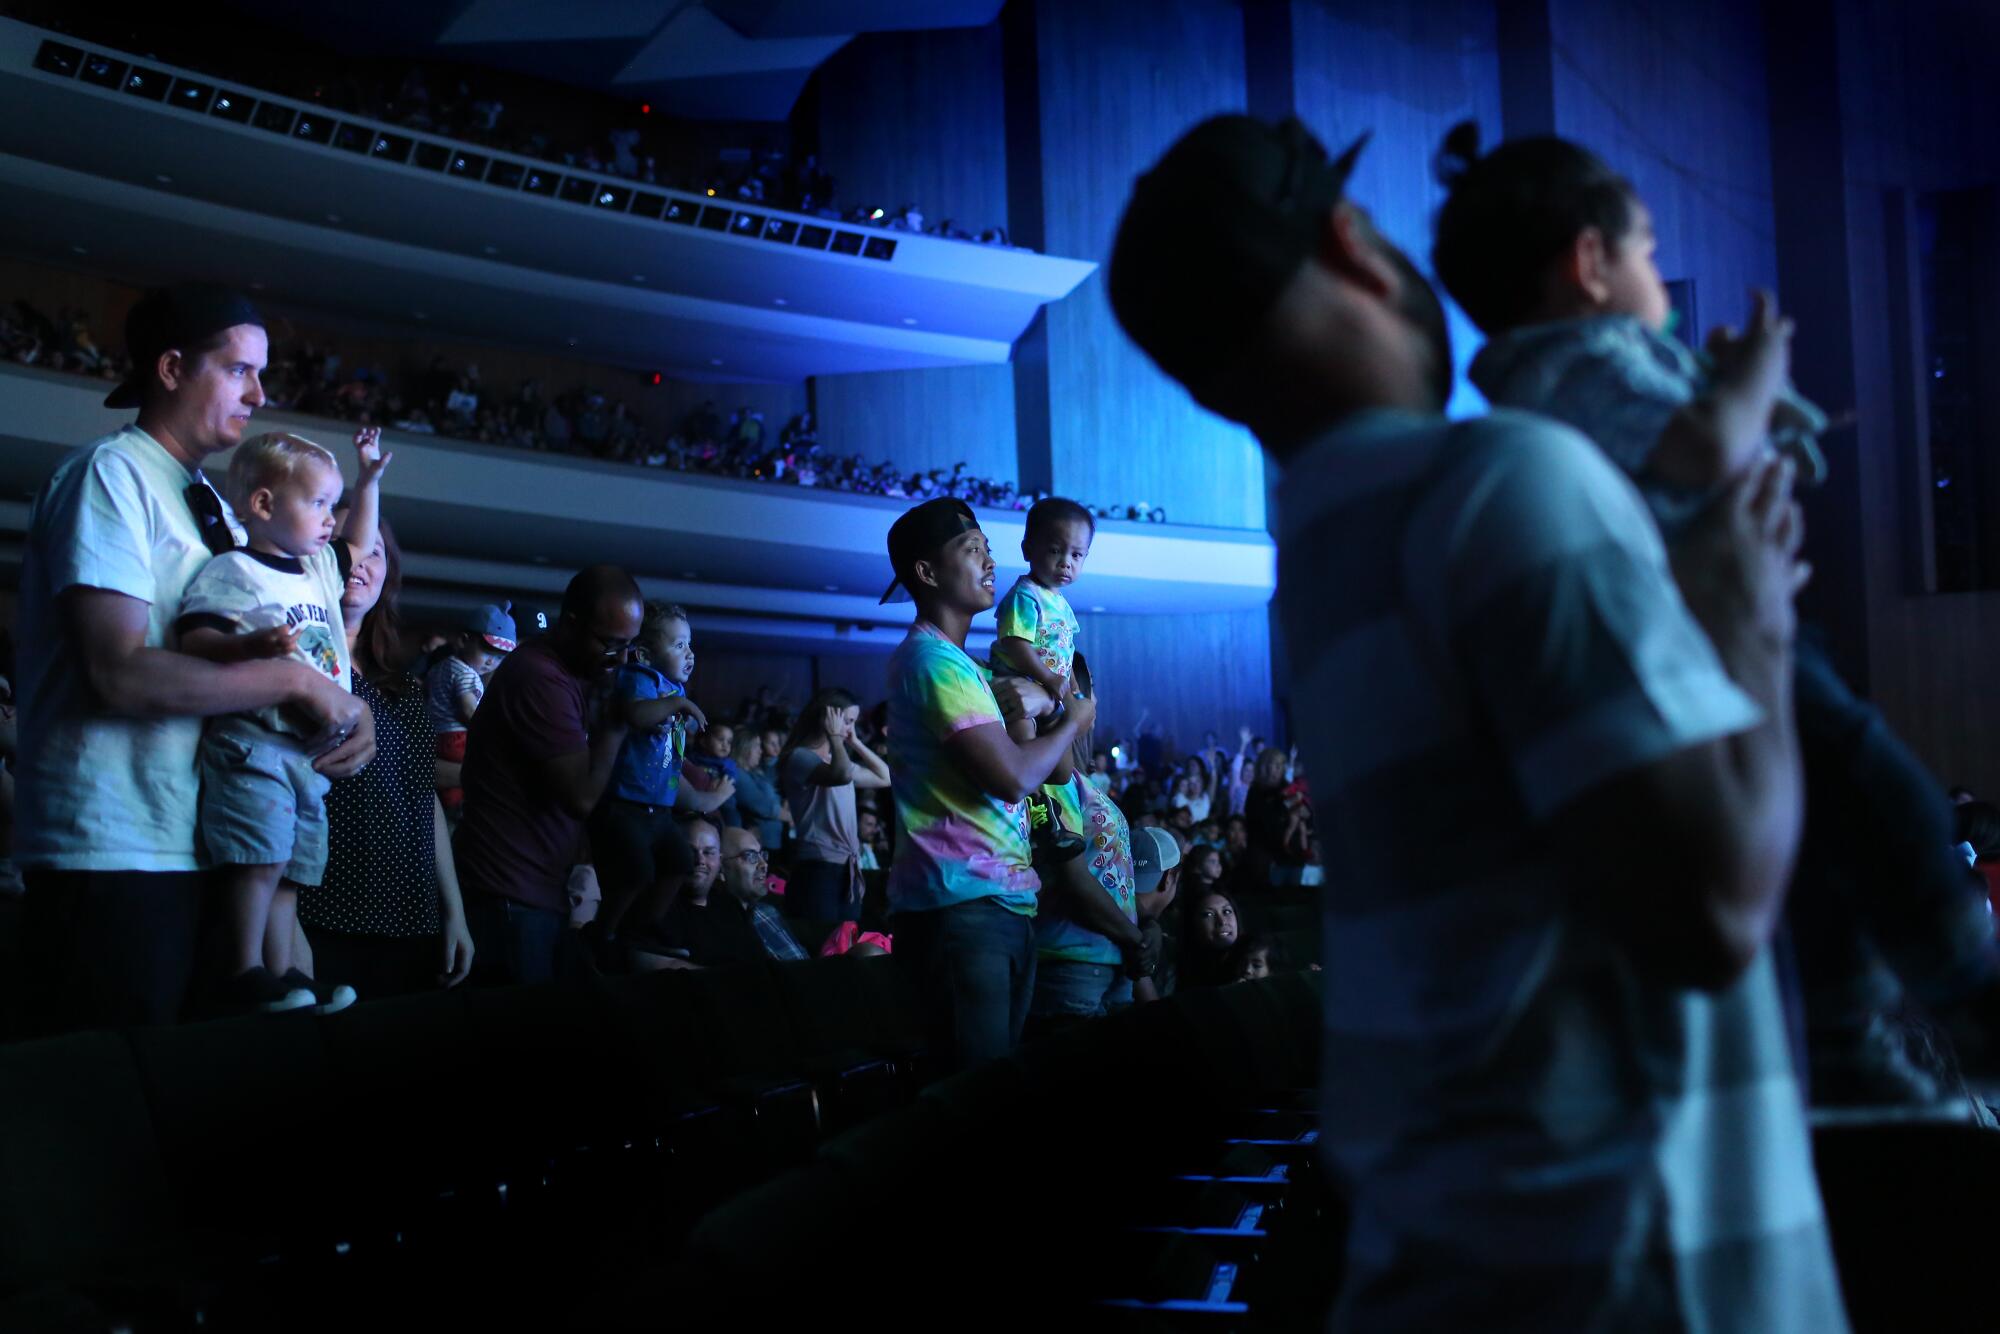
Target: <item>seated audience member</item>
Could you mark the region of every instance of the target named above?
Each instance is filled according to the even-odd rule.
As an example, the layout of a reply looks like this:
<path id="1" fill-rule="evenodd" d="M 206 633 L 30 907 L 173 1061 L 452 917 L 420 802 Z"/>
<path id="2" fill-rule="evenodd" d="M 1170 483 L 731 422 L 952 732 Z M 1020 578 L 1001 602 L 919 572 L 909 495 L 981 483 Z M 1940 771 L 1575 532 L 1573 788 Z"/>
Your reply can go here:
<path id="1" fill-rule="evenodd" d="M 288 704 L 315 737 L 348 739 L 313 762 L 320 775 L 339 778 L 360 770 L 374 750 L 372 718 L 344 684 L 287 657 L 215 664 L 167 648 L 186 590 L 214 552 L 233 549 L 240 532 L 227 505 L 199 469 L 204 459 L 238 444 L 263 397 L 258 378 L 268 354 L 263 320 L 241 295 L 218 287 L 185 286 L 150 292 L 131 309 L 125 329 L 132 372 L 105 400 L 106 407 L 139 409 L 137 421 L 66 457 L 32 503 L 20 577 L 16 858 L 24 873 L 23 944 L 37 1026 L 49 1029 L 172 1022 L 180 1015 L 192 976 L 205 893 L 214 880 L 198 861 L 196 762 L 202 718 Z"/>
<path id="2" fill-rule="evenodd" d="M 886 845 L 880 816 L 876 810 L 871 807 L 857 809 L 857 831 L 860 845 L 859 866 L 864 872 L 884 869 L 886 857 Z"/>
<path id="3" fill-rule="evenodd" d="M 1191 893 L 1216 888 L 1222 884 L 1224 876 L 1224 865 L 1221 850 L 1212 846 L 1196 844 L 1190 851 L 1187 863 L 1186 879 Z"/>
<path id="4" fill-rule="evenodd" d="M 765 775 L 763 763 L 763 733 L 752 726 L 737 729 L 730 755 L 736 767 L 735 804 L 745 827 L 756 833 L 760 843 L 768 850 L 779 849 L 783 843 L 783 803 L 776 788 Z"/>
<path id="5" fill-rule="evenodd" d="M 352 673 L 341 613 L 342 594 L 355 557 L 373 551 L 378 539 L 379 478 L 390 459 L 380 451 L 379 431 L 366 427 L 354 437 L 361 469 L 344 527 L 335 514 L 344 480 L 332 453 L 298 436 L 269 433 L 237 448 L 225 478 L 229 499 L 246 532 L 246 547 L 215 555 L 187 588 L 175 626 L 182 651 L 220 665 L 283 657 L 319 671 L 347 689 Z M 268 1012 L 312 1006 L 331 1011 L 352 1003 L 357 993 L 341 978 L 316 999 L 312 979 L 294 963 L 298 890 L 319 885 L 327 857 L 326 777 L 312 766 L 318 737 L 279 707 L 209 718 L 198 753 L 201 842 L 220 879 L 220 967 L 211 1001 L 224 1012 Z"/>
<path id="6" fill-rule="evenodd" d="M 719 830 L 703 821 L 691 824 L 689 835 L 705 867 L 709 840 L 715 840 L 717 873 L 693 876 L 656 926 L 657 941 L 674 957 L 700 968 L 754 962 L 763 959 L 799 960 L 809 957 L 781 919 L 764 901 L 769 892 L 767 856 L 751 830 L 736 828 Z"/>
<path id="7" fill-rule="evenodd" d="M 483 696 L 487 679 L 516 645 L 517 631 L 507 608 L 488 604 L 474 609 L 425 671 L 426 703 L 436 731 L 436 757 L 442 765 L 463 766 L 468 726 Z M 449 822 L 457 822 L 464 801 L 461 786 L 439 787 L 439 795 Z"/>
<path id="8" fill-rule="evenodd" d="M 1141 922 L 1147 924 L 1157 923 L 1164 917 L 1179 893 L 1185 859 L 1178 843 L 1167 830 L 1149 828 L 1142 833 L 1134 830 L 1133 849 L 1136 904 Z"/>
<path id="9" fill-rule="evenodd" d="M 964 651 L 972 616 L 993 606 L 994 566 L 986 536 L 963 501 L 938 498 L 913 507 L 893 524 L 887 544 L 895 578 L 884 600 L 903 586 L 916 602 L 917 616 L 909 635 L 891 658 L 889 688 L 891 767 L 900 842 L 887 886 L 896 952 L 923 996 L 936 1047 L 961 1069 L 1004 1055 L 1017 1044 L 1032 996 L 1035 959 L 1032 923 L 1039 886 L 1029 847 L 1025 798 L 1065 765 L 1076 734 L 1094 721 L 1094 703 L 1078 695 L 1064 701 L 1064 719 L 1025 744 L 1012 740 L 989 674 Z M 1024 682 L 1009 682 L 1011 707 L 1025 707 Z"/>
<path id="10" fill-rule="evenodd" d="M 1235 900 L 1227 893 L 1216 889 L 1186 897 L 1175 982 L 1178 988 L 1202 987 L 1219 985 L 1229 980 L 1228 957 L 1239 938 L 1241 927 Z"/>
<path id="11" fill-rule="evenodd" d="M 1250 881 L 1257 889 L 1297 884 L 1311 852 L 1309 815 L 1303 797 L 1289 792 L 1286 753 L 1274 747 L 1265 749 L 1257 758 L 1244 813 L 1248 833 Z"/>
<path id="12" fill-rule="evenodd" d="M 695 793 L 714 795 L 716 800 L 712 808 L 717 824 L 726 827 L 740 826 L 741 820 L 735 802 L 738 774 L 737 767 L 730 757 L 734 744 L 735 728 L 727 722 L 710 722 L 688 745 L 682 769 L 682 784 Z"/>
<path id="13" fill-rule="evenodd" d="M 864 892 L 856 800 L 857 789 L 881 789 L 890 786 L 889 767 L 853 734 L 860 707 L 849 692 L 836 687 L 822 690 L 806 703 L 780 754 L 781 791 L 794 819 L 796 842 L 785 894 L 787 910 L 794 916 L 821 922 L 858 921 Z"/>
<path id="14" fill-rule="evenodd" d="M 633 659 L 618 667 L 613 698 L 630 730 L 617 758 L 609 786 L 587 821 L 600 890 L 606 895 L 593 935 L 607 942 L 615 938 L 635 904 L 648 896 L 663 906 L 676 880 L 690 872 L 693 859 L 675 810 L 714 811 L 730 792 L 684 792 L 681 781 L 688 734 L 706 725 L 705 715 L 684 693 L 695 663 L 690 620 L 685 610 L 674 604 L 651 600 L 646 604 Z"/>
<path id="15" fill-rule="evenodd" d="M 1351 1204 L 1335 1329 L 1843 1329 L 1847 1327 L 1771 948 L 1801 825 L 1801 775 L 1790 688 L 1802 525 L 1785 468 L 1760 468 L 1707 510 L 1672 559 L 1631 484 L 1574 430 L 1528 413 L 1447 420 L 1453 363 L 1443 303 L 1345 191 L 1360 145 L 1332 160 L 1301 124 L 1219 115 L 1190 130 L 1138 183 L 1117 234 L 1106 289 L 1122 326 L 1204 405 L 1248 426 L 1286 472 L 1278 506 L 1279 616 L 1299 693 L 1296 721 L 1340 841 L 1341 893 L 1322 896 L 1327 970 L 1320 1145 Z M 1626 198 L 1592 192 L 1593 220 L 1627 217 Z M 1498 276 L 1538 292 L 1543 275 L 1518 269 Z"/>
<path id="16" fill-rule="evenodd" d="M 746 911 L 767 955 L 778 961 L 803 960 L 810 957 L 770 899 L 771 888 L 768 853 L 760 844 L 753 830 L 727 830 L 724 835 L 722 884 L 726 894 Z"/>
<path id="17" fill-rule="evenodd" d="M 605 793 L 629 729 L 621 712 L 607 707 L 592 730 L 586 692 L 604 693 L 642 625 L 643 607 L 639 588 L 629 574 L 611 565 L 584 569 L 568 583 L 553 631 L 523 644 L 495 671 L 470 728 L 464 770 L 465 812 L 453 844 L 483 983 L 532 983 L 552 979 L 569 912 L 566 889 L 584 822 Z"/>
<path id="18" fill-rule="evenodd" d="M 1208 819 L 1212 804 L 1211 780 L 1207 761 L 1200 756 L 1190 756 L 1188 769 L 1176 785 L 1172 802 L 1174 809 L 1188 811 L 1189 828 Z"/>
<path id="19" fill-rule="evenodd" d="M 636 921 L 630 918 L 618 937 L 632 971 L 641 972 L 699 967 L 691 959 L 691 949 L 686 942 L 687 926 L 676 913 L 683 902 L 698 903 L 705 908 L 721 872 L 721 829 L 710 815 L 689 813 L 678 817 L 682 835 L 689 849 L 692 866 L 669 899 L 645 904 L 644 915 Z"/>
<path id="20" fill-rule="evenodd" d="M 1243 938 L 1227 957 L 1226 966 L 1230 981 L 1255 981 L 1286 970 L 1289 966 L 1289 958 L 1281 940 L 1275 935 L 1260 932 Z"/>
<path id="21" fill-rule="evenodd" d="M 471 968 L 473 949 L 436 785 L 435 739 L 422 681 L 399 668 L 400 640 L 396 600 L 400 589 L 400 554 L 386 520 L 373 550 L 353 563 L 340 601 L 355 692 L 374 717 L 376 756 L 360 774 L 333 781 L 327 794 L 328 860 L 320 886 L 300 892 L 299 913 L 318 976 L 343 979 L 371 1000 L 458 985 Z"/>

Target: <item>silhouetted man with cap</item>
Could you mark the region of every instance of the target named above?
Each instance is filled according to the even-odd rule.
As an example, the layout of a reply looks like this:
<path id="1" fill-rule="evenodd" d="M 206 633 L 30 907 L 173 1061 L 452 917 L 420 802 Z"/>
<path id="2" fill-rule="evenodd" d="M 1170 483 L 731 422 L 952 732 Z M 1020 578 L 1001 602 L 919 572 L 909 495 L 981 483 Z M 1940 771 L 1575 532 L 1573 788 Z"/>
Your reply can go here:
<path id="1" fill-rule="evenodd" d="M 28 882 L 24 916 L 32 1002 L 48 1028 L 171 1022 L 182 1008 L 193 969 L 197 926 L 207 878 L 197 857 L 195 756 L 204 717 L 282 705 L 298 709 L 319 731 L 317 768 L 333 778 L 356 773 L 374 752 L 371 714 L 347 690 L 301 664 L 277 658 L 222 666 L 172 651 L 169 637 L 186 589 L 210 556 L 241 540 L 228 506 L 200 471 L 204 458 L 238 444 L 263 397 L 259 381 L 268 349 L 262 318 L 238 292 L 211 285 L 185 285 L 147 293 L 132 309 L 125 329 L 132 374 L 104 400 L 107 407 L 138 409 L 137 421 L 67 456 L 34 501 L 21 580 L 16 853 Z"/>
<path id="2" fill-rule="evenodd" d="M 1583 436 L 1543 418 L 1508 413 L 1453 424 L 1440 415 L 1452 377 L 1443 313 L 1427 282 L 1343 193 L 1360 145 L 1332 161 L 1304 127 L 1225 115 L 1195 126 L 1135 186 L 1109 263 L 1108 294 L 1127 333 L 1202 404 L 1252 429 L 1285 471 L 1278 497 L 1279 608 L 1327 856 L 1323 1145 L 1353 1201 L 1346 1274 L 1332 1327 L 1369 1331 L 1618 1329 L 1835 1330 L 1845 1326 L 1770 949 L 1800 825 L 1800 777 L 1788 686 L 1800 525 L 1786 470 L 1761 471 L 1721 500 L 1673 566 L 1632 485 Z"/>
<path id="3" fill-rule="evenodd" d="M 905 588 L 916 604 L 917 620 L 890 660 L 888 701 L 892 783 L 901 840 L 887 886 L 898 960 L 911 969 L 923 991 L 936 1040 L 961 1069 L 1007 1053 L 1018 1041 L 1031 999 L 1035 966 L 1034 917 L 1039 886 L 1029 843 L 1027 797 L 1066 765 L 1071 743 L 1094 717 L 1094 703 L 1080 696 L 1035 704 L 1061 708 L 1065 715 L 1030 742 L 1011 740 L 988 668 L 964 651 L 971 619 L 994 603 L 994 564 L 986 537 L 964 501 L 940 497 L 911 508 L 892 525 L 887 544 L 895 577 L 883 601 Z"/>

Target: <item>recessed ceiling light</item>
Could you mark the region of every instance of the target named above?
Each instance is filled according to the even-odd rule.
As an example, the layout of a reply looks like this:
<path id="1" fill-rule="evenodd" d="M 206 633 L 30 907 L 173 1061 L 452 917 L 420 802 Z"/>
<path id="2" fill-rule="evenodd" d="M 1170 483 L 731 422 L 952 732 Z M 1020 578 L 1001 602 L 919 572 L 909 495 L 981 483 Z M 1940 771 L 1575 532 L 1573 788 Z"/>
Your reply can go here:
<path id="1" fill-rule="evenodd" d="M 838 592 L 840 587 L 836 584 L 824 585 L 825 591 L 832 592 Z"/>
<path id="2" fill-rule="evenodd" d="M 902 322 L 906 325 L 913 326 L 918 324 L 918 320 L 913 317 L 903 317 Z"/>
<path id="3" fill-rule="evenodd" d="M 565 341 L 567 346 L 574 347 L 578 345 L 578 338 L 575 336 L 568 336 Z"/>
<path id="4" fill-rule="evenodd" d="M 490 256 L 499 254 L 498 247 L 491 245 L 486 245 L 482 247 L 483 253 Z"/>
<path id="5" fill-rule="evenodd" d="M 723 365 L 722 359 L 718 358 L 713 358 L 709 361 L 711 366 L 719 367 Z"/>
<path id="6" fill-rule="evenodd" d="M 79 245 L 73 245 L 69 248 L 77 255 L 87 255 L 88 251 L 86 247 Z"/>
<path id="7" fill-rule="evenodd" d="M 334 213 L 327 213 L 325 216 L 327 222 L 338 225 L 341 221 L 341 215 Z"/>
<path id="8" fill-rule="evenodd" d="M 530 557 L 532 562 L 539 565 L 546 565 L 550 564 L 550 558 L 545 555 L 536 554 Z"/>
<path id="9" fill-rule="evenodd" d="M 780 297 L 773 299 L 773 304 L 782 307 L 788 305 L 788 299 Z"/>
<path id="10" fill-rule="evenodd" d="M 173 184 L 173 176 L 166 174 L 156 174 L 155 179 L 159 184 Z"/>
<path id="11" fill-rule="evenodd" d="M 696 579 L 700 578 L 699 572 L 689 570 L 682 572 L 681 577 L 688 579 Z"/>
<path id="12" fill-rule="evenodd" d="M 642 283 L 646 281 L 646 275 L 642 274 L 633 274 L 631 280 L 636 283 Z"/>
<path id="13" fill-rule="evenodd" d="M 1107 609 L 1102 606 L 1092 606 L 1089 610 L 1093 613 L 1104 613 Z"/>

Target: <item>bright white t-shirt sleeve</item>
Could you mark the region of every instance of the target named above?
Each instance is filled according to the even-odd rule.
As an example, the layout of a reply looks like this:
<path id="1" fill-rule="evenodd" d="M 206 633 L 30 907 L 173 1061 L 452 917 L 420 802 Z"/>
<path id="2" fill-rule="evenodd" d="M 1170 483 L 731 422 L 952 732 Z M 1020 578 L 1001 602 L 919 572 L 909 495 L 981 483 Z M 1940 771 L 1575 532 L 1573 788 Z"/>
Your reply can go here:
<path id="1" fill-rule="evenodd" d="M 104 589 L 151 603 L 158 594 L 152 552 L 154 523 L 145 483 L 129 461 L 110 451 L 101 450 L 79 471 L 74 484 L 51 495 L 46 517 L 45 546 L 38 554 L 44 563 L 51 595 L 59 595 L 73 586 Z"/>

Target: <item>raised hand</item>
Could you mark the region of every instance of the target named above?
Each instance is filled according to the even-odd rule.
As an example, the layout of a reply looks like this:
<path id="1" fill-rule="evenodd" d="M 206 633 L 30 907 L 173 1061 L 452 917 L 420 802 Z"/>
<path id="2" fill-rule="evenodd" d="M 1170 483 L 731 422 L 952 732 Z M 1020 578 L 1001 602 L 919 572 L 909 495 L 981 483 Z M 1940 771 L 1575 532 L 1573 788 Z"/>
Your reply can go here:
<path id="1" fill-rule="evenodd" d="M 851 734 L 846 723 L 844 708 L 828 707 L 823 711 L 823 728 L 829 741 L 839 740 L 844 742 Z"/>
<path id="2" fill-rule="evenodd" d="M 1793 321 L 1779 314 L 1774 295 L 1761 289 L 1752 292 L 1753 310 L 1749 324 L 1740 334 L 1733 328 L 1717 328 L 1707 339 L 1707 349 L 1715 364 L 1717 378 L 1741 384 L 1765 404 L 1759 418 L 1768 421 L 1771 409 L 1789 376 L 1790 344 L 1794 329 Z"/>
<path id="3" fill-rule="evenodd" d="M 365 487 L 377 482 L 393 458 L 393 454 L 383 454 L 380 443 L 381 429 L 374 426 L 365 426 L 356 431 L 353 442 L 360 464 L 357 486 Z"/>

